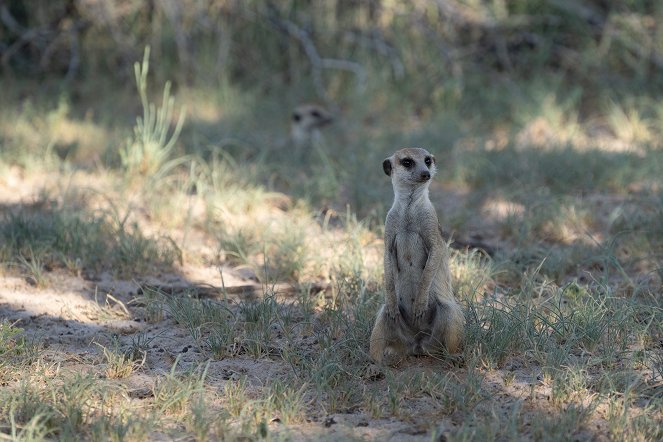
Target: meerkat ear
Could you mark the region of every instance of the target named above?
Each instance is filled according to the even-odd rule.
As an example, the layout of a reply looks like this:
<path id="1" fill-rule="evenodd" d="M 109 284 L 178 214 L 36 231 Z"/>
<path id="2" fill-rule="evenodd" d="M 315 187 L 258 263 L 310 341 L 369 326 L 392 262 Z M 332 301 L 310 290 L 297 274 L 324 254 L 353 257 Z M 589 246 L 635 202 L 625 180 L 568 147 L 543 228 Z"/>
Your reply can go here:
<path id="1" fill-rule="evenodd" d="M 386 158 L 383 162 L 383 169 L 386 175 L 391 176 L 392 166 L 390 158 Z"/>
<path id="2" fill-rule="evenodd" d="M 431 157 L 433 164 L 436 164 L 436 160 L 434 155 L 431 155 Z"/>

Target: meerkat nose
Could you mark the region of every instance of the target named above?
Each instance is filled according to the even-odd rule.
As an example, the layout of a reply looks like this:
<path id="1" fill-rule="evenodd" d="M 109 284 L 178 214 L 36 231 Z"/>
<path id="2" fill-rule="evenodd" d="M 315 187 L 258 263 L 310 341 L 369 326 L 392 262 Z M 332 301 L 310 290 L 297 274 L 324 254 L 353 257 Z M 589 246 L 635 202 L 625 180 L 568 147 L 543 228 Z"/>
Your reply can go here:
<path id="1" fill-rule="evenodd" d="M 422 180 L 426 180 L 430 179 L 430 173 L 429 171 L 425 171 L 420 174 Z"/>

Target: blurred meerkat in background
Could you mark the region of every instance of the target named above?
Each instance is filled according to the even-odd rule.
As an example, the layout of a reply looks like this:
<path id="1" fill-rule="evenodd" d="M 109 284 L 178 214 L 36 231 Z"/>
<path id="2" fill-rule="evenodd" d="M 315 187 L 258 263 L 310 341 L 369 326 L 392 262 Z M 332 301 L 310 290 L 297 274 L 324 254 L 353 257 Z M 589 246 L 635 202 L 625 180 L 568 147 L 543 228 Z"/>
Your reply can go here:
<path id="1" fill-rule="evenodd" d="M 334 121 L 333 117 L 330 112 L 321 106 L 313 104 L 303 104 L 294 108 L 291 117 L 291 127 L 290 131 L 293 144 L 299 150 L 307 146 L 314 147 L 321 141 L 321 136 L 320 129 L 329 125 Z"/>

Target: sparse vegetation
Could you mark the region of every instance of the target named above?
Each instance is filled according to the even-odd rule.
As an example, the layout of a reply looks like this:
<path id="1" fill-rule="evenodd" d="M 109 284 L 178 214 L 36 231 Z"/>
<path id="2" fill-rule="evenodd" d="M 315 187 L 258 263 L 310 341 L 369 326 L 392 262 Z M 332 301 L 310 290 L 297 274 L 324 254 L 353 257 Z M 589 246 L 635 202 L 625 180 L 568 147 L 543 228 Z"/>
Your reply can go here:
<path id="1" fill-rule="evenodd" d="M 156 238 L 149 238 L 144 235 L 137 223 L 129 223 L 128 215 L 121 219 L 113 211 L 96 213 L 65 204 L 52 203 L 48 208 L 49 201 L 44 201 L 37 204 L 37 209 L 20 208 L 15 212 L 11 211 L 4 213 L 0 221 L 1 256 L 6 263 L 13 264 L 26 273 L 36 285 L 44 285 L 44 267 L 57 267 L 94 272 L 108 269 L 119 275 L 140 274 L 154 266 L 171 266 L 178 260 L 180 251 L 174 243 L 166 237 Z M 45 204 L 46 208 L 38 207 Z"/>
<path id="2" fill-rule="evenodd" d="M 0 317 L 0 440 L 382 440 L 399 437 L 426 440 L 661 440 L 663 415 L 663 198 L 662 97 L 663 9 L 655 2 L 489 1 L 232 2 L 221 0 L 170 2 L 53 2 L 0 2 Z M 450 261 L 455 291 L 466 312 L 466 342 L 461 355 L 410 359 L 394 369 L 373 366 L 367 354 L 370 331 L 382 296 L 382 224 L 392 193 L 379 164 L 398 147 L 417 144 L 434 152 L 440 172 L 430 191 L 444 229 L 459 239 L 490 245 L 490 255 L 479 250 L 452 250 Z M 335 114 L 335 122 L 295 156 L 287 127 L 291 108 L 305 101 L 321 101 Z"/>
<path id="3" fill-rule="evenodd" d="M 174 105 L 174 98 L 170 96 L 171 83 L 167 82 L 164 88 L 161 107 L 149 102 L 147 95 L 147 78 L 149 70 L 149 47 L 146 47 L 142 63 L 136 62 L 134 66 L 135 78 L 143 109 L 143 116 L 137 118 L 133 136 L 120 151 L 120 157 L 122 166 L 127 174 L 131 178 L 149 177 L 158 182 L 161 176 L 167 174 L 169 170 L 184 162 L 185 158 L 169 159 L 182 128 L 185 113 L 181 111 L 175 127 L 170 135 L 169 131 Z"/>

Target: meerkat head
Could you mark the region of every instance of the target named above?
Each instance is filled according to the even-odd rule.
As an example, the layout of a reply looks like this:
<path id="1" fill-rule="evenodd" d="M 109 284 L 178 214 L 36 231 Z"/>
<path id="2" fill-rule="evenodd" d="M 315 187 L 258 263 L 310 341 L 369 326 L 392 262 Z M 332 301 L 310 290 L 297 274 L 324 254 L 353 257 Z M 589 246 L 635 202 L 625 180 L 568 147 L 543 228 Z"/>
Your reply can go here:
<path id="1" fill-rule="evenodd" d="M 333 121 L 333 117 L 327 110 L 320 106 L 312 104 L 304 104 L 296 107 L 293 111 L 291 117 L 291 134 L 293 141 L 297 144 L 304 144 L 311 141 L 319 129 L 328 125 Z"/>
<path id="2" fill-rule="evenodd" d="M 432 178 L 435 174 L 437 170 L 434 156 L 424 149 L 418 148 L 403 148 L 394 153 L 393 155 L 383 161 L 383 169 L 386 174 L 391 177 L 395 191 L 402 189 L 414 188 L 423 186 L 427 188 Z"/>

